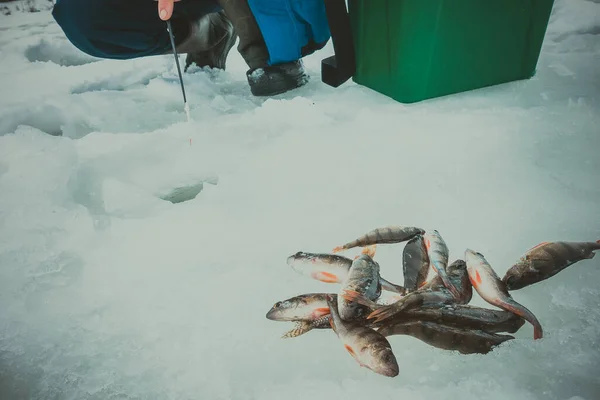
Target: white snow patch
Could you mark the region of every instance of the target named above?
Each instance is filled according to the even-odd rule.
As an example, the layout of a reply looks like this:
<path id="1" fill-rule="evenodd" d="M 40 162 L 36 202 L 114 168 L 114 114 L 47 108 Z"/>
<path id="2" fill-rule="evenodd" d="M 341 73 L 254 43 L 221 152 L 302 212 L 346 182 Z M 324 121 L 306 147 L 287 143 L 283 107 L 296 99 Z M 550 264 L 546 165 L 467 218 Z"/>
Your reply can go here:
<path id="1" fill-rule="evenodd" d="M 30 46 L 25 53 L 26 58 L 31 62 L 51 62 L 63 66 L 75 66 L 84 65 L 93 62 L 99 61 L 99 59 L 89 56 L 79 50 L 68 41 L 49 41 L 43 38 L 42 41 L 37 44 Z"/>
<path id="2" fill-rule="evenodd" d="M 325 252 L 380 225 L 403 224 L 438 230 L 449 245 L 451 260 L 461 257 L 466 247 L 482 252 L 501 276 L 527 249 L 544 240 L 600 240 L 600 156 L 600 90 L 597 67 L 600 56 L 596 30 L 600 3 L 581 0 L 557 0 L 535 78 L 406 106 L 351 82 L 335 89 L 320 83 L 320 59 L 331 55 L 332 44 L 304 61 L 312 80 L 303 88 L 268 99 L 251 97 L 245 74 L 246 66 L 234 48 L 225 72 L 194 68 L 184 76 L 192 120 L 186 121 L 176 69 L 171 55 L 129 61 L 93 60 L 74 51 L 47 11 L 0 16 L 0 230 L 0 397 L 98 399 L 126 398 L 279 399 L 333 398 L 554 399 L 598 399 L 600 358 L 599 257 L 576 264 L 548 280 L 513 293 L 514 298 L 534 312 L 544 326 L 545 339 L 533 342 L 530 323 L 490 354 L 466 356 L 433 348 L 411 337 L 393 336 L 390 340 L 400 365 L 400 376 L 390 380 L 357 365 L 330 330 L 319 330 L 289 341 L 279 338 L 291 325 L 267 320 L 264 315 L 276 301 L 312 291 L 336 291 L 334 286 L 304 278 L 290 270 L 285 258 L 297 251 Z M 376 257 L 387 280 L 402 284 L 402 245 L 379 246 Z M 177 204 L 161 199 L 175 189 L 202 185 L 202 191 L 194 198 Z M 489 306 L 475 294 L 472 304 Z"/>

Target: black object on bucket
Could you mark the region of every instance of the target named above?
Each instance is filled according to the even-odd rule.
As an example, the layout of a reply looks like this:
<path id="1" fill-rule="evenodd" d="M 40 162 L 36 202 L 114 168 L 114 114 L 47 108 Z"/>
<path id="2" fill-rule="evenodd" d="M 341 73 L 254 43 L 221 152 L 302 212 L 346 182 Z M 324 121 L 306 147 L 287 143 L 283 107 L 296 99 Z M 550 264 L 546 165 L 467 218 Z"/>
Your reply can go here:
<path id="1" fill-rule="evenodd" d="M 344 83 L 354 75 L 356 71 L 356 65 L 355 52 L 351 26 L 345 0 L 324 0 L 325 7 L 333 44 L 335 55 L 322 60 L 321 65 L 321 78 L 323 82 L 333 87 L 337 87 Z"/>

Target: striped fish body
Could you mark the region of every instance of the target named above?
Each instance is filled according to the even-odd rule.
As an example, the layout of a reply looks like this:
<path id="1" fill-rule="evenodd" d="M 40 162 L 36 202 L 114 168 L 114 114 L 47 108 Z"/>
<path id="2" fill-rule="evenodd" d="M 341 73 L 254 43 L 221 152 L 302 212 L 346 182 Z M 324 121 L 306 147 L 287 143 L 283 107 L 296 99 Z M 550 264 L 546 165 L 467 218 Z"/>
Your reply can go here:
<path id="1" fill-rule="evenodd" d="M 327 293 L 309 293 L 307 294 L 299 295 L 285 300 L 276 302 L 266 314 L 266 319 L 277 321 L 301 321 L 299 320 L 311 321 L 316 320 L 331 313 L 327 304 Z"/>
<path id="2" fill-rule="evenodd" d="M 355 291 L 359 293 L 366 298 L 373 301 L 380 297 L 382 288 L 380 281 L 380 268 L 378 263 L 373 260 L 370 256 L 363 254 L 354 260 L 346 279 L 342 284 L 338 296 L 338 310 L 340 315 L 343 320 L 347 321 L 355 319 L 365 314 L 368 310 L 368 308 L 354 302 L 349 302 L 341 296 L 346 290 Z"/>
<path id="3" fill-rule="evenodd" d="M 336 304 L 330 301 L 330 307 L 332 311 L 330 320 L 332 329 L 342 342 L 345 349 L 356 361 L 361 367 L 365 367 L 379 374 L 390 377 L 398 376 L 399 371 L 399 367 L 390 344 L 385 337 L 376 331 L 359 323 L 344 321 L 337 310 Z"/>
<path id="4" fill-rule="evenodd" d="M 491 304 L 522 317 L 526 320 L 531 323 L 534 329 L 534 339 L 541 339 L 543 336 L 543 329 L 538 319 L 528 308 L 514 300 L 509 293 L 504 283 L 500 279 L 483 255 L 470 249 L 465 249 L 465 258 L 470 281 L 477 292 L 484 300 Z"/>
<path id="5" fill-rule="evenodd" d="M 571 242 L 559 241 L 557 242 L 543 242 L 526 252 L 506 273 L 502 279 L 508 290 L 517 290 L 542 281 L 554 276 L 568 267 L 584 259 L 592 259 L 595 255 L 594 251 L 600 249 L 600 242 Z"/>
<path id="6" fill-rule="evenodd" d="M 448 264 L 449 254 L 449 250 L 445 242 L 437 230 L 429 231 L 424 235 L 424 239 L 431 265 L 442 280 L 445 286 L 457 299 L 460 295 L 458 290 L 450 280 L 446 270 Z"/>
<path id="7" fill-rule="evenodd" d="M 344 281 L 352 264 L 352 259 L 337 255 L 322 253 L 311 253 L 302 251 L 294 254 L 287 258 L 287 264 L 298 273 L 326 283 L 340 283 Z"/>
<path id="8" fill-rule="evenodd" d="M 438 307 L 434 307 L 415 309 L 399 314 L 381 324 L 380 332 L 384 334 L 395 325 L 411 322 L 426 321 L 458 328 L 467 329 L 480 330 L 485 332 L 494 333 L 502 332 L 513 333 L 517 332 L 525 323 L 524 319 L 510 312 L 502 310 L 496 310 L 466 305 L 457 305 L 445 306 L 441 305 Z"/>
<path id="9" fill-rule="evenodd" d="M 403 242 L 411 239 L 417 235 L 426 233 L 423 229 L 417 227 L 413 227 L 394 225 L 378 228 L 368 232 L 356 239 L 334 249 L 338 251 L 350 249 L 356 247 L 363 247 L 378 244 L 391 244 Z"/>
<path id="10" fill-rule="evenodd" d="M 384 336 L 399 335 L 409 335 L 437 348 L 448 350 L 457 351 L 463 354 L 485 354 L 489 352 L 496 346 L 506 341 L 515 338 L 509 335 L 500 335 L 483 331 L 453 327 L 432 322 L 425 322 L 417 321 L 404 324 L 399 324 L 379 332 Z"/>
<path id="11" fill-rule="evenodd" d="M 404 288 L 409 291 L 413 291 L 424 285 L 428 276 L 428 272 L 430 268 L 430 262 L 424 240 L 422 235 L 418 235 L 407 242 L 403 250 L 403 260 Z"/>
<path id="12" fill-rule="evenodd" d="M 473 288 L 470 281 L 465 261 L 459 259 L 455 261 L 447 267 L 447 271 L 450 282 L 456 287 L 460 295 L 460 296 L 455 299 L 455 304 L 468 304 L 472 298 Z"/>

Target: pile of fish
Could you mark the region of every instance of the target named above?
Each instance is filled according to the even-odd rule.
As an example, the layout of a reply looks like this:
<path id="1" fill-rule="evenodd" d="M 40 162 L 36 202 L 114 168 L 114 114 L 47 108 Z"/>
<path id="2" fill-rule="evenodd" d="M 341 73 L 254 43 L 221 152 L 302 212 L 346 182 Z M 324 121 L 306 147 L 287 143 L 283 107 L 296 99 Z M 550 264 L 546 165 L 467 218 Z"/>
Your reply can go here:
<path id="1" fill-rule="evenodd" d="M 387 337 L 393 335 L 409 335 L 438 348 L 457 351 L 463 354 L 488 353 L 496 346 L 515 337 L 508 334 L 517 332 L 527 321 L 533 326 L 535 340 L 543 337 L 542 325 L 532 312 L 514 299 L 509 292 L 537 283 L 555 275 L 576 262 L 594 257 L 594 251 L 600 249 L 600 242 L 543 242 L 529 250 L 500 278 L 482 254 L 470 249 L 465 250 L 463 259 L 458 259 L 449 264 L 449 250 L 438 230 L 426 231 L 418 227 L 390 226 L 376 229 L 344 245 L 333 249 L 332 254 L 299 252 L 289 257 L 286 262 L 297 272 L 326 283 L 339 284 L 338 293 L 310 293 L 297 296 L 275 303 L 266 316 L 270 321 L 295 321 L 295 327 L 283 335 L 284 339 L 296 337 L 315 329 L 332 329 L 350 354 L 360 365 L 382 375 L 393 377 L 398 375 L 399 367 Z M 382 277 L 379 263 L 374 260 L 377 245 L 406 242 L 403 251 L 403 267 L 404 281 L 402 286 L 390 282 Z M 472 298 L 474 287 L 480 298 L 499 309 L 489 309 L 468 305 Z M 362 248 L 361 254 L 353 259 L 334 254 L 358 247 Z M 382 302 L 382 291 L 391 292 L 391 302 Z"/>

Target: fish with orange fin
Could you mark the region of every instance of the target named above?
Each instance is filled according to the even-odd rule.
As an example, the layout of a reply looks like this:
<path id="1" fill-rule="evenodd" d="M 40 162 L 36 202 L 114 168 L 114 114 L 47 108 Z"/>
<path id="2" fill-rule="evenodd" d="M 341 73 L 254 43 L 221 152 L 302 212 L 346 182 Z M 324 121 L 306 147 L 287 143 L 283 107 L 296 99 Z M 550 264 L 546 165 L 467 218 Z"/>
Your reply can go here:
<path id="1" fill-rule="evenodd" d="M 465 260 L 457 259 L 446 268 L 448 279 L 458 291 L 458 296 L 452 295 L 454 300 L 449 302 L 449 304 L 468 304 L 472 298 L 473 288 L 468 275 Z M 439 275 L 435 275 L 430 281 L 423 284 L 419 290 L 424 291 L 430 290 L 435 291 L 441 291 L 450 292 Z"/>
<path id="2" fill-rule="evenodd" d="M 389 377 L 396 377 L 399 373 L 399 366 L 390 344 L 386 338 L 376 331 L 360 323 L 345 321 L 342 319 L 338 311 L 337 303 L 334 302 L 334 297 L 329 297 L 328 302 L 331 312 L 331 316 L 330 321 L 332 329 L 341 341 L 345 349 L 358 363 L 361 367 L 365 367 L 378 374 Z"/>
<path id="3" fill-rule="evenodd" d="M 409 293 L 398 301 L 388 305 L 372 305 L 370 314 L 366 318 L 374 323 L 379 323 L 392 317 L 398 313 L 421 307 L 428 307 L 436 305 L 449 304 L 454 301 L 454 297 L 449 291 L 445 290 L 434 291 L 432 290 L 423 290 Z"/>
<path id="4" fill-rule="evenodd" d="M 396 325 L 419 321 L 427 321 L 463 329 L 468 329 L 479 330 L 490 333 L 504 332 L 513 333 L 517 332 L 525 323 L 524 319 L 510 312 L 503 310 L 494 310 L 462 304 L 445 305 L 442 305 L 413 309 L 395 314 L 394 317 L 379 324 L 375 323 L 370 326 L 378 329 L 385 337 L 389 331 Z M 373 310 L 380 306 L 376 303 L 365 298 L 357 292 L 347 291 L 343 295 L 346 300 L 353 301 L 366 306 Z"/>
<path id="5" fill-rule="evenodd" d="M 460 296 L 459 291 L 450 280 L 446 272 L 446 268 L 448 263 L 449 254 L 449 250 L 445 242 L 437 230 L 433 230 L 425 233 L 424 240 L 428 255 L 431 265 L 442 280 L 447 289 L 456 297 Z"/>
<path id="6" fill-rule="evenodd" d="M 592 259 L 595 255 L 594 251 L 600 250 L 600 240 L 596 242 L 567 242 L 563 241 L 551 242 L 544 242 L 539 244 L 528 251 L 508 270 L 502 280 L 505 284 L 508 290 L 517 290 L 547 279 L 557 274 L 568 267 L 582 260 L 588 259 Z"/>
<path id="7" fill-rule="evenodd" d="M 449 280 L 458 292 L 458 297 L 451 293 L 443 282 L 440 276 L 436 276 L 430 283 L 417 291 L 411 292 L 396 302 L 388 305 L 378 305 L 371 308 L 373 311 L 368 315 L 367 319 L 377 323 L 388 319 L 400 312 L 407 311 L 419 307 L 428 307 L 446 304 L 466 304 L 472 299 L 472 286 L 468 278 L 466 263 L 462 260 L 457 260 L 448 267 L 447 275 Z M 341 296 L 345 296 L 342 292 Z"/>
<path id="8" fill-rule="evenodd" d="M 376 244 L 390 244 L 403 242 L 412 239 L 415 235 L 426 233 L 422 228 L 394 225 L 385 227 L 379 228 L 370 231 L 356 239 L 345 244 L 334 248 L 332 252 L 336 253 L 345 250 L 351 249 L 355 247 L 363 247 Z"/>
<path id="9" fill-rule="evenodd" d="M 403 286 L 408 291 L 415 291 L 429 281 L 436 275 L 435 270 L 432 269 L 424 240 L 422 235 L 417 235 L 406 243 L 403 250 L 403 271 L 404 279 Z M 430 274 L 430 269 L 433 273 Z"/>
<path id="10" fill-rule="evenodd" d="M 541 339 L 543 336 L 543 330 L 541 325 L 536 316 L 528 309 L 514 300 L 508 292 L 505 284 L 500 279 L 482 254 L 469 249 L 465 249 L 465 258 L 470 281 L 477 292 L 486 302 L 493 305 L 522 317 L 533 325 L 534 329 L 534 339 Z"/>
<path id="11" fill-rule="evenodd" d="M 366 246 L 361 250 L 361 254 L 363 254 L 367 255 L 372 258 L 374 258 L 376 254 L 376 244 L 372 245 Z M 355 259 L 359 257 L 360 256 L 356 256 Z"/>
<path id="12" fill-rule="evenodd" d="M 365 308 L 356 303 L 348 302 L 339 296 L 346 290 L 352 290 L 360 293 L 370 300 L 375 300 L 379 298 L 381 294 L 380 271 L 380 265 L 367 254 L 361 254 L 358 258 L 354 260 L 348 274 L 347 278 L 342 284 L 338 295 L 338 310 L 341 318 L 347 321 L 363 316 L 366 311 Z"/>
<path id="13" fill-rule="evenodd" d="M 425 343 L 440 349 L 457 351 L 463 354 L 487 354 L 495 347 L 508 340 L 515 339 L 510 335 L 502 335 L 478 330 L 449 326 L 433 322 L 423 321 L 415 321 L 406 323 L 398 324 L 378 331 L 384 336 L 387 337 L 394 335 L 408 335 L 418 339 Z"/>
<path id="14" fill-rule="evenodd" d="M 276 302 L 266 314 L 267 319 L 275 321 L 291 321 L 296 322 L 296 326 L 291 330 L 285 333 L 282 337 L 286 338 L 297 337 L 313 329 L 320 329 L 329 328 L 329 322 L 330 310 L 327 301 L 327 295 L 337 296 L 335 294 L 321 293 L 309 293 L 307 294 L 299 295 L 285 300 Z"/>
<path id="15" fill-rule="evenodd" d="M 287 263 L 298 273 L 326 283 L 341 283 L 347 278 L 353 259 L 338 255 L 322 253 L 312 253 L 300 251 L 292 255 L 287 258 Z M 404 287 L 392 283 L 380 277 L 380 281 L 383 290 L 403 294 L 406 292 Z M 375 248 L 370 246 L 363 249 L 363 254 L 375 256 Z"/>
<path id="16" fill-rule="evenodd" d="M 312 253 L 300 251 L 287 258 L 287 263 L 294 271 L 325 283 L 341 283 L 346 277 L 352 263 L 352 259 L 337 255 L 321 253 Z"/>

